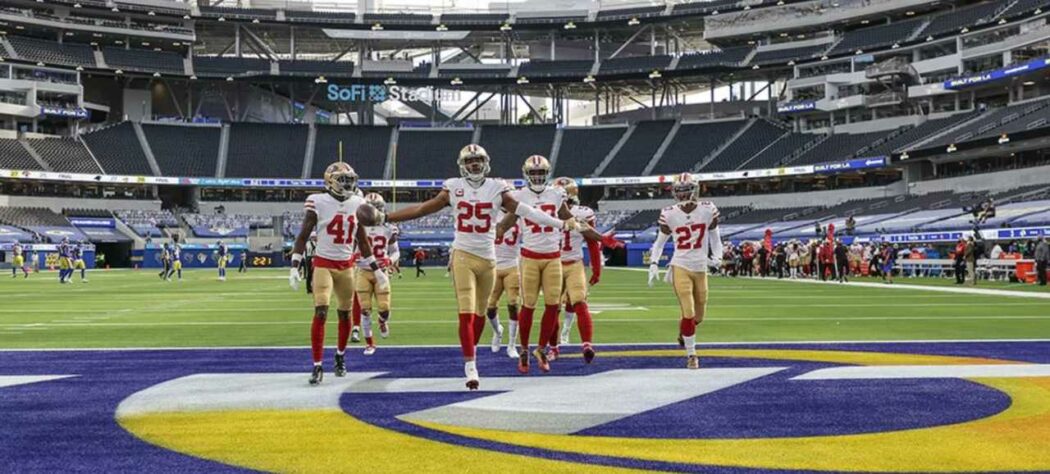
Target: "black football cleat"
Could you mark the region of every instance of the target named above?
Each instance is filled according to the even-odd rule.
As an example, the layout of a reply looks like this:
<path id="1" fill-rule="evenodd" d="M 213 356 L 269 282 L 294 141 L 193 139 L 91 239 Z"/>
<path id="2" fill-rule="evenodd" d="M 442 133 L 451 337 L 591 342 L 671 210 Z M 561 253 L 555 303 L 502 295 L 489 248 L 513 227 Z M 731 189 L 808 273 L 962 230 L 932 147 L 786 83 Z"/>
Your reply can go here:
<path id="1" fill-rule="evenodd" d="M 336 353 L 335 356 L 335 360 L 334 375 L 337 377 L 344 377 L 347 372 L 345 360 L 345 354 L 340 354 Z"/>
<path id="2" fill-rule="evenodd" d="M 685 344 L 683 336 L 680 333 L 677 337 L 677 342 L 680 348 L 684 348 L 685 346 Z"/>
<path id="3" fill-rule="evenodd" d="M 589 343 L 583 347 L 582 353 L 585 363 L 589 364 L 592 362 L 596 354 L 594 350 Z"/>
<path id="4" fill-rule="evenodd" d="M 312 370 L 312 372 L 309 382 L 311 386 L 320 384 L 323 380 L 323 367 L 320 365 L 315 365 Z"/>

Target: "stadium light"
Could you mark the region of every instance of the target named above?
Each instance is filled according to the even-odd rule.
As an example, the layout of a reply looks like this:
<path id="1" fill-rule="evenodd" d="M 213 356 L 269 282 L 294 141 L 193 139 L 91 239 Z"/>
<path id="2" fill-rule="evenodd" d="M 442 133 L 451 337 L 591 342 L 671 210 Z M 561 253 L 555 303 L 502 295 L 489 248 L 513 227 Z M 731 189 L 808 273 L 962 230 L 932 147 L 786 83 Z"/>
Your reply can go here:
<path id="1" fill-rule="evenodd" d="M 384 29 L 382 25 L 379 23 L 375 23 L 371 28 L 372 31 L 381 31 Z"/>
<path id="2" fill-rule="evenodd" d="M 191 18 L 189 14 L 187 14 L 183 16 L 183 19 L 188 20 L 192 19 Z"/>
<path id="3" fill-rule="evenodd" d="M 956 145 L 954 144 L 955 143 L 948 145 L 946 149 L 946 152 L 949 153 L 956 151 L 957 149 Z"/>
<path id="4" fill-rule="evenodd" d="M 750 5 L 745 5 L 743 9 L 743 10 L 747 11 L 751 9 Z"/>
<path id="5" fill-rule="evenodd" d="M 82 5 L 80 3 L 76 3 L 72 6 L 75 8 L 82 8 Z"/>
<path id="6" fill-rule="evenodd" d="M 317 84 L 324 84 L 328 82 L 325 76 L 321 75 L 316 78 L 314 82 Z"/>
<path id="7" fill-rule="evenodd" d="M 866 19 L 865 19 L 861 21 L 862 26 L 863 25 L 866 25 L 870 23 L 870 20 Z"/>
<path id="8" fill-rule="evenodd" d="M 927 36 L 926 38 L 926 42 L 934 41 L 932 40 L 935 39 L 931 36 Z"/>
<path id="9" fill-rule="evenodd" d="M 760 66 L 757 64 L 756 64 L 752 66 L 752 70 L 756 70 L 760 69 Z"/>
<path id="10" fill-rule="evenodd" d="M 787 64 L 790 66 L 793 66 L 797 63 L 793 60 L 790 60 Z"/>
<path id="11" fill-rule="evenodd" d="M 907 11 L 906 14 L 906 16 L 914 16 L 915 14 L 915 12 L 913 11 Z"/>
<path id="12" fill-rule="evenodd" d="M 192 75 L 188 78 L 191 80 L 197 80 L 197 76 L 196 75 Z"/>
<path id="13" fill-rule="evenodd" d="M 219 17 L 217 21 L 220 22 L 224 22 L 226 21 L 224 17 Z"/>
<path id="14" fill-rule="evenodd" d="M 963 27 L 959 32 L 964 34 L 969 32 L 970 31 L 967 27 Z"/>
<path id="15" fill-rule="evenodd" d="M 147 13 L 148 16 L 154 16 L 157 14 L 152 10 Z"/>
<path id="16" fill-rule="evenodd" d="M 254 24 L 258 24 L 260 23 L 259 19 L 256 18 L 252 20 L 253 25 Z"/>
<path id="17" fill-rule="evenodd" d="M 1005 18 L 1001 19 L 1000 19 L 998 23 L 1000 25 L 1006 24 L 1008 22 L 1005 19 Z"/>
<path id="18" fill-rule="evenodd" d="M 463 84 L 463 81 L 458 77 L 454 77 L 450 82 L 451 85 L 454 86 L 459 86 Z"/>
<path id="19" fill-rule="evenodd" d="M 898 49 L 900 46 L 900 44 L 898 43 L 894 43 L 891 48 L 892 49 Z"/>
<path id="20" fill-rule="evenodd" d="M 662 75 L 659 70 L 654 70 L 648 75 L 649 79 L 658 79 L 662 77 Z"/>
<path id="21" fill-rule="evenodd" d="M 998 141 L 999 144 L 1005 144 L 1009 142 L 1010 140 L 1007 134 L 1008 133 L 1002 133 L 999 138 Z"/>
<path id="22" fill-rule="evenodd" d="M 820 60 L 825 61 L 829 59 L 830 58 L 826 55 L 823 55 L 820 59 Z"/>
<path id="23" fill-rule="evenodd" d="M 74 34 L 73 32 L 69 31 L 68 30 L 65 34 L 65 36 L 73 36 Z"/>
<path id="24" fill-rule="evenodd" d="M 1042 12 L 1041 8 L 1037 8 L 1033 13 L 1034 15 L 1038 15 L 1042 13 Z"/>
<path id="25" fill-rule="evenodd" d="M 517 84 L 521 85 L 524 84 L 528 84 L 529 82 L 528 78 L 523 76 L 517 79 Z"/>
<path id="26" fill-rule="evenodd" d="M 389 86 L 395 85 L 397 84 L 396 80 L 392 77 L 389 77 L 383 81 L 383 84 Z"/>
<path id="27" fill-rule="evenodd" d="M 571 30 L 576 29 L 576 26 L 574 22 L 570 21 L 564 25 L 563 28 L 566 30 Z"/>
<path id="28" fill-rule="evenodd" d="M 120 11 L 118 7 L 115 6 L 111 8 L 112 13 L 113 12 L 118 12 Z"/>
<path id="29" fill-rule="evenodd" d="M 1023 84 L 1023 86 L 1031 86 L 1035 84 L 1035 82 L 1033 81 L 1025 81 L 1021 84 Z"/>
<path id="30" fill-rule="evenodd" d="M 907 151 L 903 151 L 905 152 L 902 152 L 899 158 L 901 159 L 899 160 L 906 160 L 910 158 L 909 153 L 908 155 Z"/>
<path id="31" fill-rule="evenodd" d="M 864 51 L 860 49 L 859 49 L 855 51 L 855 55 L 860 55 L 864 53 Z"/>
<path id="32" fill-rule="evenodd" d="M 588 84 L 595 82 L 595 80 L 594 76 L 590 75 L 587 75 L 587 76 L 583 78 L 582 82 Z"/>
<path id="33" fill-rule="evenodd" d="M 632 17 L 632 18 L 628 20 L 627 24 L 630 26 L 636 26 L 640 24 L 640 20 L 636 17 Z"/>
<path id="34" fill-rule="evenodd" d="M 512 28 L 510 24 L 508 23 L 504 23 L 500 26 L 499 30 L 504 32 L 512 30 Z"/>
<path id="35" fill-rule="evenodd" d="M 162 77 L 161 76 L 161 74 L 159 72 L 155 72 L 151 75 L 156 78 Z"/>
<path id="36" fill-rule="evenodd" d="M 717 10 L 715 10 L 711 12 L 713 13 L 711 14 L 715 15 L 719 14 L 719 11 Z"/>
<path id="37" fill-rule="evenodd" d="M 448 31 L 448 27 L 447 26 L 443 24 L 439 24 L 436 28 L 436 31 L 443 32 Z"/>
<path id="38" fill-rule="evenodd" d="M 118 68 L 115 72 L 115 74 L 120 75 L 124 74 L 123 73 L 123 70 L 119 69 Z"/>
<path id="39" fill-rule="evenodd" d="M 227 82 L 233 82 L 234 80 L 235 79 L 231 76 L 228 76 L 226 79 Z"/>
<path id="40" fill-rule="evenodd" d="M 38 61 L 35 66 L 42 67 L 46 65 L 42 62 Z"/>

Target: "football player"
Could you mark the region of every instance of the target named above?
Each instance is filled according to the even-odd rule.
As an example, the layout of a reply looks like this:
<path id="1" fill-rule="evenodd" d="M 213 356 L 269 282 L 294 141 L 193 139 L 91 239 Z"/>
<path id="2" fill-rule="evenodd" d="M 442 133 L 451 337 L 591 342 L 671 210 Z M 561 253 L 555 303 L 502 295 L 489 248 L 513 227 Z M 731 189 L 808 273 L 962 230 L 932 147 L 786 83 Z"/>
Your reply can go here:
<path id="1" fill-rule="evenodd" d="M 520 246 L 520 228 L 516 223 L 501 236 L 497 237 L 495 242 L 496 256 L 496 274 L 494 286 L 488 300 L 486 313 L 493 331 L 491 346 L 492 352 L 498 352 L 502 342 L 503 328 L 498 318 L 498 304 L 504 292 L 507 296 L 507 304 L 509 323 L 509 339 L 507 349 L 507 355 L 511 358 L 518 358 L 519 354 L 516 347 L 518 324 L 518 310 L 520 303 L 520 282 L 518 269 Z M 505 213 L 501 212 L 498 217 L 502 221 Z"/>
<path id="2" fill-rule="evenodd" d="M 419 205 L 392 212 L 385 217 L 388 222 L 397 222 L 415 219 L 441 211 L 446 206 L 452 206 L 455 217 L 455 231 L 450 260 L 459 316 L 459 338 L 463 357 L 467 389 L 474 390 L 479 389 L 480 379 L 475 360 L 475 349 L 485 325 L 485 306 L 495 281 L 495 267 L 496 213 L 500 208 L 554 229 L 576 229 L 576 222 L 569 217 L 564 221 L 518 201 L 511 194 L 512 188 L 501 180 L 486 177 L 491 169 L 488 153 L 480 145 L 470 144 L 462 149 L 457 161 L 462 177 L 447 179 L 437 196 Z"/>
<path id="3" fill-rule="evenodd" d="M 217 256 L 218 278 L 221 281 L 225 281 L 226 277 L 226 267 L 228 262 L 229 254 L 227 246 L 220 240 L 217 243 Z"/>
<path id="4" fill-rule="evenodd" d="M 578 325 L 582 343 L 582 352 L 585 362 L 590 363 L 596 354 L 592 346 L 593 324 L 587 303 L 588 283 L 592 286 L 599 283 L 602 267 L 601 244 L 596 240 L 585 239 L 582 233 L 566 231 L 563 236 L 561 260 L 563 279 L 563 296 L 566 312 L 563 328 L 559 338 L 561 343 L 568 343 L 574 319 L 579 314 Z M 596 225 L 595 212 L 590 208 L 579 204 L 579 191 L 575 181 L 567 176 L 554 180 L 554 186 L 565 190 L 570 211 L 576 220 L 592 227 Z M 587 246 L 591 269 L 591 278 L 587 279 L 583 263 L 583 246 Z M 557 339 L 551 342 L 553 352 L 557 354 Z"/>
<path id="5" fill-rule="evenodd" d="M 179 242 L 178 236 L 175 236 L 171 248 L 171 256 L 172 264 L 167 279 L 170 281 L 172 273 L 176 273 L 178 281 L 182 281 L 182 267 L 183 265 L 181 261 L 181 245 Z"/>
<path id="6" fill-rule="evenodd" d="M 313 279 L 314 311 L 311 329 L 311 342 L 313 367 L 309 383 L 314 386 L 322 382 L 324 373 L 322 366 L 324 343 L 324 327 L 333 290 L 338 300 L 338 344 L 335 359 L 335 375 L 340 378 L 346 374 L 345 353 L 350 331 L 350 311 L 355 287 L 352 258 L 356 248 L 362 257 L 360 262 L 374 273 L 378 290 L 388 289 L 389 281 L 371 253 L 365 227 L 379 224 L 375 217 L 379 214 L 366 205 L 364 199 L 356 195 L 358 176 L 351 166 L 343 162 L 337 162 L 328 166 L 324 174 L 325 192 L 312 194 L 305 200 L 305 214 L 301 229 L 294 242 L 289 283 L 297 291 L 300 278 L 299 267 L 302 261 L 307 241 L 316 226 L 317 232 L 317 249 L 313 260 L 314 274 Z"/>
<path id="7" fill-rule="evenodd" d="M 79 242 L 72 247 L 71 261 L 72 259 L 72 268 L 71 272 L 78 270 L 80 271 L 81 280 L 84 284 L 88 282 L 86 275 L 86 265 L 83 256 L 83 243 Z M 69 278 L 71 279 L 71 274 Z"/>
<path id="8" fill-rule="evenodd" d="M 371 355 L 375 353 L 376 349 L 374 342 L 371 323 L 372 303 L 374 298 L 378 307 L 378 323 L 381 335 L 385 340 L 389 335 L 389 325 L 391 290 L 388 285 L 385 289 L 378 286 L 376 274 L 370 268 L 359 266 L 359 271 L 356 277 L 356 296 L 360 306 L 361 322 L 361 330 L 366 342 L 365 355 Z M 377 261 L 382 261 L 385 267 L 389 267 L 388 258 L 398 258 L 397 245 L 398 229 L 393 224 L 384 223 L 376 226 L 369 226 L 365 228 L 372 254 Z M 385 200 L 379 193 L 369 193 L 364 198 L 367 203 L 381 212 L 385 211 Z"/>
<path id="9" fill-rule="evenodd" d="M 159 278 L 163 280 L 170 280 L 171 256 L 171 252 L 169 244 L 165 242 L 162 244 L 160 257 L 162 265 L 162 271 L 158 275 Z"/>
<path id="10" fill-rule="evenodd" d="M 699 200 L 699 184 L 690 173 L 682 173 L 675 177 L 672 184 L 672 193 L 677 204 L 662 209 L 659 219 L 659 233 L 650 251 L 649 286 L 658 278 L 660 258 L 667 240 L 674 234 L 674 252 L 670 261 L 667 276 L 672 284 L 681 308 L 680 334 L 687 356 L 687 369 L 699 369 L 699 363 L 696 353 L 696 326 L 704 319 L 708 294 L 707 273 L 711 255 L 722 255 L 722 242 L 718 226 L 718 211 L 713 203 Z"/>
<path id="11" fill-rule="evenodd" d="M 557 320 L 562 289 L 562 270 L 560 260 L 563 234 L 553 227 L 542 223 L 528 216 L 521 216 L 521 252 L 520 272 L 523 302 L 519 317 L 519 337 L 522 351 L 519 355 L 518 371 L 525 375 L 529 370 L 529 338 L 534 310 L 542 288 L 545 306 L 541 324 L 539 344 L 533 354 L 537 357 L 540 369 L 544 372 L 551 370 L 547 355 L 547 345 L 557 333 Z M 548 185 L 551 168 L 549 161 L 541 155 L 532 155 L 526 159 L 522 168 L 527 186 L 514 192 L 513 197 L 520 202 L 536 208 L 550 216 L 564 219 L 568 222 L 577 222 L 568 207 L 565 189 Z M 602 236 L 586 225 L 578 224 L 573 228 L 564 230 L 581 232 L 587 239 L 600 240 Z M 496 235 L 503 235 L 504 231 L 512 226 L 517 217 L 512 210 L 499 224 Z"/>
<path id="12" fill-rule="evenodd" d="M 29 274 L 29 266 L 26 264 L 23 249 L 20 243 L 16 242 L 12 249 L 13 260 L 12 273 L 12 278 L 17 278 L 17 273 L 18 269 L 22 270 L 24 274 L 24 278 L 28 278 Z"/>
<path id="13" fill-rule="evenodd" d="M 69 283 L 73 272 L 72 268 L 71 253 L 71 249 L 68 237 L 65 237 L 60 243 L 58 247 L 59 279 L 61 284 Z"/>

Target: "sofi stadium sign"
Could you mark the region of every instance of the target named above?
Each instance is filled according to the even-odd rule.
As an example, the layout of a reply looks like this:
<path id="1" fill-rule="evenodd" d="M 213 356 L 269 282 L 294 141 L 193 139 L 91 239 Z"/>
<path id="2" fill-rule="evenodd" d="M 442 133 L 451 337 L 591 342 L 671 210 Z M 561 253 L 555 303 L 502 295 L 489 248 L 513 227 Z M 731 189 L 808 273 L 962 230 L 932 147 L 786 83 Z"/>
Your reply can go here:
<path id="1" fill-rule="evenodd" d="M 377 103 L 389 100 L 422 101 L 427 102 L 437 99 L 444 101 L 454 101 L 460 99 L 460 92 L 455 90 L 437 89 L 432 86 L 414 87 L 407 87 L 395 85 L 356 84 L 350 85 L 329 84 L 327 88 L 327 100 L 335 102 L 370 102 Z"/>

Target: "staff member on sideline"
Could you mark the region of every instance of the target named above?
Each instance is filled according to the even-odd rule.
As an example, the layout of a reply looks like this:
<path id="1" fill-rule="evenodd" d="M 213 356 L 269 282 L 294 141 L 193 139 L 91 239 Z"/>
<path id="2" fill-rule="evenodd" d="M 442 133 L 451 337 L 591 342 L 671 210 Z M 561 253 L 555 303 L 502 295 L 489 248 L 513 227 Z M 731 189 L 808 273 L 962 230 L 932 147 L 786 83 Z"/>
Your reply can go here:
<path id="1" fill-rule="evenodd" d="M 1038 284 L 1041 286 L 1047 286 L 1047 274 L 1048 264 L 1050 264 L 1050 237 L 1044 236 L 1035 247 L 1034 258 L 1036 262 L 1036 269 L 1038 280 Z"/>

